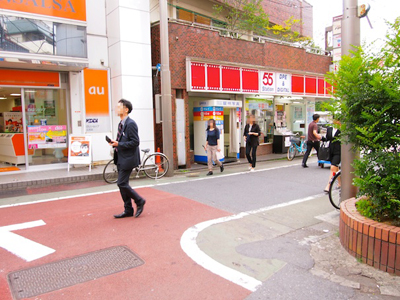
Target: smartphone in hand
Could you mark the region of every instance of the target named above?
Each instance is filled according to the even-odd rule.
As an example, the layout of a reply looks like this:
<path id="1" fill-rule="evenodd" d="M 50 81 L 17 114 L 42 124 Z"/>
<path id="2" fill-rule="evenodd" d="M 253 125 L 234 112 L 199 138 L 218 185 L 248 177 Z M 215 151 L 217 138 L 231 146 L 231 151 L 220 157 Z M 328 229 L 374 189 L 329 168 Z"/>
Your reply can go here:
<path id="1" fill-rule="evenodd" d="M 111 143 L 112 141 L 106 134 L 105 138 L 108 143 Z"/>

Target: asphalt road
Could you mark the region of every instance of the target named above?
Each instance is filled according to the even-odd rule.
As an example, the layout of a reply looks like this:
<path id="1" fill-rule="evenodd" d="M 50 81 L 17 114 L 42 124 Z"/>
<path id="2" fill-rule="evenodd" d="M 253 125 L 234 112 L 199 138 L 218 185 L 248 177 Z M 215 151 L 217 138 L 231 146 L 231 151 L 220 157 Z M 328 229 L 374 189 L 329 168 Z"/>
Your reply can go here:
<path id="1" fill-rule="evenodd" d="M 172 193 L 233 213 L 243 212 L 307 197 L 322 194 L 329 178 L 329 168 L 321 168 L 317 166 L 315 158 L 310 158 L 309 163 L 309 168 L 301 168 L 299 160 L 294 165 L 287 161 L 269 162 L 258 164 L 258 168 L 256 172 L 248 172 L 245 165 L 234 169 L 239 173 L 231 173 L 228 165 L 225 172 L 221 173 L 215 167 L 214 175 L 207 177 L 203 177 L 198 180 L 168 185 L 156 186 L 155 188 L 163 191 Z"/>

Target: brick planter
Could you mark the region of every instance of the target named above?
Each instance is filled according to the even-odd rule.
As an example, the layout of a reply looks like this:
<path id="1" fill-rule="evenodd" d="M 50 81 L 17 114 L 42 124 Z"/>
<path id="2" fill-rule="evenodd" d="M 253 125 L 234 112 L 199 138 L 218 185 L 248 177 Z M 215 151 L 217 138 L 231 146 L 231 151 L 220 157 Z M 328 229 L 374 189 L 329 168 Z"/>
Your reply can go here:
<path id="1" fill-rule="evenodd" d="M 389 273 L 400 275 L 400 227 L 392 226 L 377 222 L 367 218 L 358 213 L 355 205 L 358 199 L 352 198 L 341 203 L 339 231 L 340 239 L 342 245 L 351 255 L 376 268 Z"/>

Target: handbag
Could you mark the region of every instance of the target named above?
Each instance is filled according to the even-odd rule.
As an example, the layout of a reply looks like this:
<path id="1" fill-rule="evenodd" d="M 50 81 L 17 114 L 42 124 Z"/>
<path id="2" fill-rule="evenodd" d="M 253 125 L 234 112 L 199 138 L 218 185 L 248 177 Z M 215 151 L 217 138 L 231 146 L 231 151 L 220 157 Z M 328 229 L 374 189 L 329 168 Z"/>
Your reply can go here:
<path id="1" fill-rule="evenodd" d="M 330 161 L 330 152 L 329 143 L 323 141 L 319 149 L 318 154 L 318 160 L 323 161 Z"/>

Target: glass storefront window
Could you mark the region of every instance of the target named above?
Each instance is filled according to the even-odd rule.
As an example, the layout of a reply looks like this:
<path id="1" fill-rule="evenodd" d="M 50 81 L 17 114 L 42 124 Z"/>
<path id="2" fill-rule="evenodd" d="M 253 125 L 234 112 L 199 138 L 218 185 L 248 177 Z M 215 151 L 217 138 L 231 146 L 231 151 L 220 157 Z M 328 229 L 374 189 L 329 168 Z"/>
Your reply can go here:
<path id="1" fill-rule="evenodd" d="M 257 124 L 260 126 L 261 131 L 261 135 L 259 138 L 259 143 L 269 143 L 273 141 L 273 129 L 274 125 L 273 112 L 273 104 L 272 100 L 263 99 L 255 98 L 247 98 L 245 102 L 246 120 L 251 114 L 255 115 Z"/>
<path id="2" fill-rule="evenodd" d="M 86 27 L 32 19 L 4 15 L 0 15 L 0 51 L 6 51 L 27 53 L 40 54 L 87 58 L 87 40 Z"/>
<path id="3" fill-rule="evenodd" d="M 67 118 L 66 95 L 65 90 L 45 89 L 25 89 L 25 104 L 27 131 L 28 149 L 34 151 L 32 158 L 32 165 L 38 165 L 65 162 L 67 161 Z"/>

